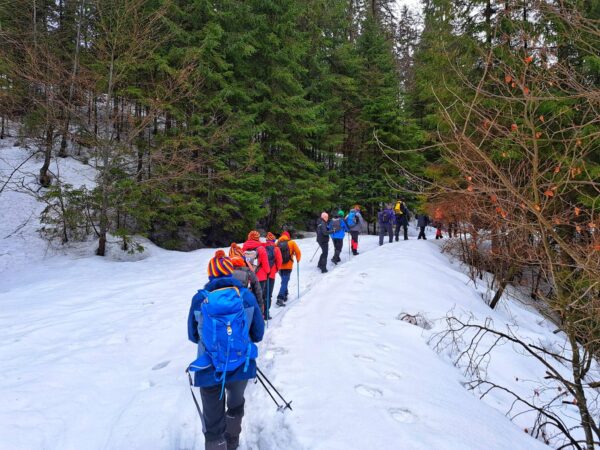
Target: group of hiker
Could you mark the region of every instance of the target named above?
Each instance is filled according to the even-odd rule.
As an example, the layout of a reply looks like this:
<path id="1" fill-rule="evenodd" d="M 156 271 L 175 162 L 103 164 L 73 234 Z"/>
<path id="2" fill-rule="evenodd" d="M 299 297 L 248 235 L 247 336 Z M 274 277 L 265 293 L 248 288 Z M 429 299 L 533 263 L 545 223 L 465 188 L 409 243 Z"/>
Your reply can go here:
<path id="1" fill-rule="evenodd" d="M 244 409 L 244 393 L 249 379 L 257 378 L 269 392 L 266 382 L 275 389 L 256 365 L 258 350 L 256 344 L 263 339 L 265 322 L 269 320 L 276 277 L 278 273 L 281 281 L 275 304 L 284 308 L 289 296 L 288 286 L 295 262 L 300 263 L 302 256 L 300 248 L 292 239 L 288 231 L 283 231 L 278 239 L 272 232 L 267 232 L 262 242 L 260 232 L 252 230 L 242 245 L 232 242 L 227 253 L 219 249 L 210 260 L 207 269 L 209 281 L 192 299 L 188 317 L 188 338 L 198 345 L 198 357 L 188 368 L 190 386 L 200 387 L 201 403 L 197 401 L 193 391 L 194 401 L 202 421 L 206 450 L 232 450 L 238 448 Z M 317 222 L 317 241 L 321 250 L 318 267 L 323 273 L 327 272 L 329 240 L 333 242 L 334 252 L 331 261 L 335 264 L 339 263 L 345 237 L 349 233 L 351 253 L 358 255 L 358 243 L 359 233 L 365 224 L 359 205 L 354 205 L 346 215 L 341 209 L 330 216 L 324 211 Z M 377 215 L 379 230 L 379 245 L 383 245 L 384 236 L 389 236 L 389 242 L 398 241 L 401 230 L 405 241 L 408 239 L 409 209 L 401 199 L 394 204 L 387 204 Z M 419 213 L 416 217 L 420 230 L 419 239 L 425 238 L 425 227 L 429 225 L 429 217 Z"/>
<path id="2" fill-rule="evenodd" d="M 354 255 L 358 255 L 358 238 L 362 225 L 363 219 L 361 214 L 359 205 L 355 205 L 346 216 L 343 210 L 338 210 L 330 220 L 328 212 L 322 212 L 317 224 L 317 241 L 321 250 L 321 254 L 317 265 L 323 274 L 327 272 L 327 262 L 329 250 L 329 240 L 332 240 L 334 247 L 334 254 L 331 261 L 337 265 L 341 260 L 340 255 L 343 249 L 343 244 L 346 234 L 349 233 L 351 238 L 350 243 L 350 247 Z"/>
<path id="3" fill-rule="evenodd" d="M 256 378 L 260 371 L 256 365 L 258 350 L 255 344 L 263 340 L 265 321 L 271 319 L 270 312 L 276 276 L 280 276 L 281 282 L 276 302 L 277 306 L 285 306 L 289 296 L 288 286 L 295 262 L 299 263 L 302 256 L 299 246 L 292 240 L 288 231 L 283 231 L 278 239 L 272 232 L 266 233 L 264 243 L 258 231 L 252 230 L 241 246 L 236 243 L 230 245 L 228 255 L 222 250 L 218 250 L 208 264 L 208 284 L 193 297 L 188 316 L 188 338 L 198 345 L 198 358 L 187 367 L 194 377 L 189 376 L 190 386 L 200 387 L 201 407 L 192 391 L 197 409 L 202 421 L 206 450 L 232 450 L 238 448 L 244 409 L 244 393 L 249 379 Z"/>

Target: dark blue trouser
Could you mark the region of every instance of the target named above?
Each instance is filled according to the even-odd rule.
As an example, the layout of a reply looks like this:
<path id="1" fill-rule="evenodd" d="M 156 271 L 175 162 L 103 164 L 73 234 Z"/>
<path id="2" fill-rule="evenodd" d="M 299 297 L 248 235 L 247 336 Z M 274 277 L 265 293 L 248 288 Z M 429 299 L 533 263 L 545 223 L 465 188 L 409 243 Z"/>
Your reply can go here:
<path id="1" fill-rule="evenodd" d="M 217 385 L 200 388 L 202 405 L 204 433 L 206 441 L 212 441 L 223 438 L 226 430 L 225 407 L 227 403 L 227 415 L 238 418 L 241 424 L 241 418 L 244 414 L 244 392 L 247 386 L 248 380 L 228 382 L 225 385 L 225 394 L 220 400 L 221 384 Z"/>
<path id="2" fill-rule="evenodd" d="M 288 284 L 290 280 L 292 270 L 290 269 L 282 269 L 278 271 L 281 278 L 281 284 L 277 299 L 287 299 L 288 295 Z"/>
<path id="3" fill-rule="evenodd" d="M 383 223 L 385 224 L 380 224 L 379 235 L 379 245 L 383 245 L 384 238 L 385 234 L 389 236 L 389 242 L 392 243 L 393 241 L 393 228 L 392 223 Z"/>

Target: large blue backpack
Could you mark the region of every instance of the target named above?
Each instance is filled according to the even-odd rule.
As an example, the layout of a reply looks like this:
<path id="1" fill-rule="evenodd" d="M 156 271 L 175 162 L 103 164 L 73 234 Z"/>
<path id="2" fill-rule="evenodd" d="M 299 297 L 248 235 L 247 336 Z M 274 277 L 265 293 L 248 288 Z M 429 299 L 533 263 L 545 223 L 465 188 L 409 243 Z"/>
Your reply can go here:
<path id="1" fill-rule="evenodd" d="M 356 213 L 355 211 L 351 211 L 348 215 L 346 219 L 346 224 L 347 222 L 348 227 L 354 227 L 356 224 Z"/>
<path id="2" fill-rule="evenodd" d="M 189 370 L 194 371 L 206 369 L 206 355 L 216 370 L 215 381 L 222 383 L 222 394 L 225 383 L 225 378 L 228 371 L 232 371 L 244 365 L 244 373 L 248 368 L 250 360 L 257 357 L 257 347 L 250 341 L 249 330 L 250 325 L 239 289 L 234 286 L 205 292 L 206 296 L 201 306 L 202 319 L 198 321 L 198 331 L 201 338 L 201 344 L 204 348 L 204 353 L 195 361 L 191 364 Z"/>

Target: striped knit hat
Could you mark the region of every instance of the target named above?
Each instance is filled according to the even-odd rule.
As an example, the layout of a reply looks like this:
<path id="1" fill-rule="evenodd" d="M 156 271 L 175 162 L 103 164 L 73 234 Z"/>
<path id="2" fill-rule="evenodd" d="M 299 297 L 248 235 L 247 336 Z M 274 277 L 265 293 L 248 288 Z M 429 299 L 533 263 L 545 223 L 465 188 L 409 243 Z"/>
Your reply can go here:
<path id="1" fill-rule="evenodd" d="M 269 231 L 266 235 L 266 239 L 268 242 L 272 242 L 276 241 L 276 238 L 274 234 L 270 232 Z"/>
<path id="2" fill-rule="evenodd" d="M 213 279 L 219 277 L 227 276 L 231 276 L 233 272 L 234 268 L 232 263 L 229 258 L 225 257 L 225 252 L 222 250 L 218 250 L 213 258 L 209 261 L 208 268 L 208 273 L 209 279 Z"/>
<path id="3" fill-rule="evenodd" d="M 260 233 L 258 231 L 252 230 L 254 231 L 249 232 L 248 236 L 248 240 L 250 240 L 259 241 L 260 237 Z"/>
<path id="4" fill-rule="evenodd" d="M 241 248 L 235 243 L 232 243 L 229 250 L 229 258 L 239 257 L 243 257 L 243 253 Z"/>

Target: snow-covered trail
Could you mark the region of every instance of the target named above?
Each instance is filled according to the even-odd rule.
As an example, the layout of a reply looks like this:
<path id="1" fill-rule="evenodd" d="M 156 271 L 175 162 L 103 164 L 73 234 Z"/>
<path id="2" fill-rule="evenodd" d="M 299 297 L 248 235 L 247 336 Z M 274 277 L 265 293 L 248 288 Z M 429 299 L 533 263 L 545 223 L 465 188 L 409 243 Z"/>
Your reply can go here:
<path id="1" fill-rule="evenodd" d="M 423 312 L 430 318 L 442 317 L 458 301 L 461 307 L 485 314 L 489 311 L 461 273 L 452 267 L 433 243 L 413 240 L 378 247 L 375 237 L 362 237 L 361 255 L 350 260 L 345 246 L 342 263 L 323 276 L 309 260 L 317 247 L 313 239 L 299 241 L 304 257 L 301 265 L 300 300 L 296 300 L 296 274 L 291 278 L 289 306 L 280 309 L 273 305 L 271 322 L 261 349 L 259 364 L 287 398 L 293 400 L 294 412 L 278 413 L 260 385 L 249 384 L 242 447 L 248 449 L 494 449 L 545 449 L 502 415 L 462 388 L 458 371 L 438 357 L 426 344 L 421 329 L 395 319 L 400 312 Z M 116 263 L 98 258 L 73 260 L 60 255 L 0 281 L 0 450 L 51 449 L 203 449 L 203 436 L 183 370 L 195 356 L 196 347 L 187 341 L 186 322 L 190 298 L 206 282 L 206 265 L 214 250 L 179 253 L 152 248 L 149 257 L 141 261 Z"/>

